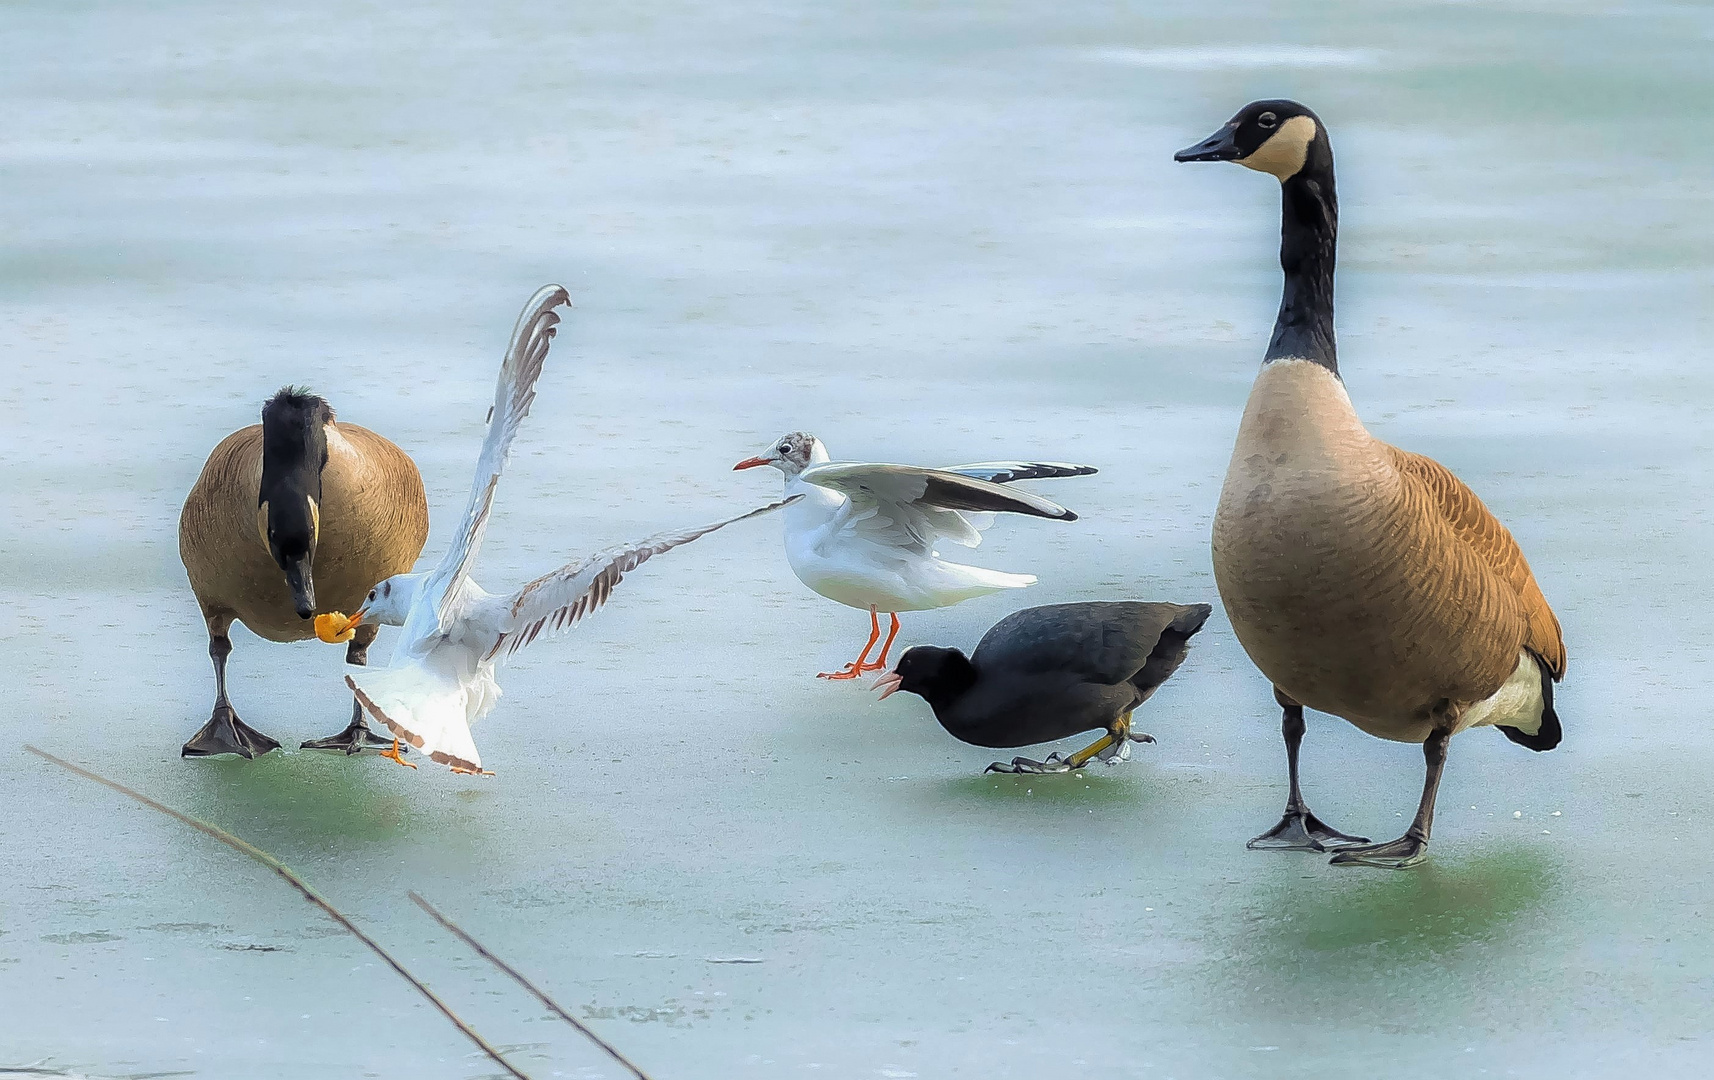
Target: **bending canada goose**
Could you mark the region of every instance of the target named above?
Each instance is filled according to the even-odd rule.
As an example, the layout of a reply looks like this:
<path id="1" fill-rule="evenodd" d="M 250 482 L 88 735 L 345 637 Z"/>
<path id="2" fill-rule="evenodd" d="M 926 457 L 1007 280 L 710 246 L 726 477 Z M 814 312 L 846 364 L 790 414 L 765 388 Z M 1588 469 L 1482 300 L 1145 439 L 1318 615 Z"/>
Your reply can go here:
<path id="1" fill-rule="evenodd" d="M 1272 340 L 1246 406 L 1215 518 L 1212 555 L 1217 586 L 1238 638 L 1250 657 L 1273 683 L 1283 714 L 1290 790 L 1283 820 L 1249 846 L 1319 850 L 1340 847 L 1332 861 L 1402 868 L 1424 859 L 1449 738 L 1468 727 L 1492 725 L 1531 750 L 1551 750 L 1562 738 L 1551 686 L 1566 672 L 1566 653 L 1559 625 L 1514 538 L 1454 474 L 1428 458 L 1396 449 L 1372 437 L 1358 419 L 1338 373 L 1332 318 L 1337 208 L 1330 141 L 1319 117 L 1295 101 L 1265 100 L 1249 104 L 1212 137 L 1175 155 L 1178 161 L 1231 161 L 1278 177 L 1283 189 L 1281 264 L 1286 278 Z M 1403 837 L 1380 845 L 1330 829 L 1309 812 L 1299 792 L 1297 762 L 1305 706 L 1342 717 L 1374 736 L 1425 745 L 1426 779 L 1416 817 Z"/>
<path id="2" fill-rule="evenodd" d="M 360 426 L 337 423 L 328 402 L 306 391 L 286 387 L 264 405 L 261 424 L 236 431 L 216 446 L 186 501 L 180 519 L 180 553 L 207 626 L 218 692 L 211 719 L 182 749 L 183 757 L 236 753 L 248 758 L 276 749 L 280 743 L 242 723 L 228 700 L 225 676 L 230 624 L 237 619 L 266 640 L 285 642 L 311 638 L 318 600 L 326 607 L 357 606 L 376 581 L 411 569 L 426 541 L 428 518 L 424 488 L 414 462 L 392 442 Z M 392 745 L 370 732 L 355 700 L 351 722 L 341 734 L 301 744 L 305 748 L 342 750 L 351 755 L 366 747 Z M 379 626 L 359 627 L 348 646 L 347 663 L 363 665 Z"/>

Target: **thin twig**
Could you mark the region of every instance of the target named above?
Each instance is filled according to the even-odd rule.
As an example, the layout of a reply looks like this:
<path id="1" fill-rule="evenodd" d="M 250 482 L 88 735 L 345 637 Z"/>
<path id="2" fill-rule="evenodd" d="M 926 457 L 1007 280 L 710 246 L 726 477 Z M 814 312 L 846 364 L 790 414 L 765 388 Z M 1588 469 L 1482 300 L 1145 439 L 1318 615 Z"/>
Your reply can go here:
<path id="1" fill-rule="evenodd" d="M 245 841 L 215 826 L 171 808 L 121 784 L 27 744 L 26 750 L 73 773 L 101 784 L 151 808 L 160 811 L 250 857 L 274 872 L 343 928 L 367 946 L 432 1004 L 462 1033 L 517 1080 L 531 1080 L 528 1076 L 506 1061 L 499 1052 L 453 1012 L 446 1004 L 379 944 L 360 929 L 281 862 Z"/>
<path id="2" fill-rule="evenodd" d="M 617 1049 L 572 1015 L 547 994 L 517 970 L 496 956 L 418 893 L 411 891 L 407 895 L 422 910 L 480 955 L 513 979 L 545 1005 L 549 1010 L 593 1042 L 634 1075 L 639 1080 L 651 1080 L 648 1076 Z"/>

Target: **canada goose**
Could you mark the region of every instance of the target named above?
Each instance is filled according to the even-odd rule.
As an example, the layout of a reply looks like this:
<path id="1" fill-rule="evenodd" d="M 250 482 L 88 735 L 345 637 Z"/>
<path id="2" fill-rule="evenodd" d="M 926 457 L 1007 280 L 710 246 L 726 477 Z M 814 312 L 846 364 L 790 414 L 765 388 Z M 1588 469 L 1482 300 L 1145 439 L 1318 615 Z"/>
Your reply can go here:
<path id="1" fill-rule="evenodd" d="M 1097 472 L 1093 467 L 1055 463 L 996 462 L 931 469 L 904 465 L 832 462 L 822 441 L 806 432 L 793 432 L 776 439 L 763 454 L 736 463 L 734 471 L 769 465 L 783 474 L 785 495 L 805 495 L 786 511 L 785 543 L 788 562 L 801 582 L 822 596 L 871 613 L 871 636 L 856 660 L 838 672 L 819 673 L 820 678 L 843 680 L 886 668 L 886 657 L 901 627 L 897 612 L 936 609 L 1002 590 L 1035 584 L 1035 576 L 1006 573 L 944 560 L 933 547 L 941 539 L 974 549 L 989 518 L 968 518 L 964 512 L 1009 512 L 1068 521 L 1076 520 L 1076 513 L 1024 491 L 1005 490 L 1001 485 L 1020 480 L 1088 475 Z M 880 611 L 891 614 L 891 629 L 876 661 L 866 659 L 880 636 Z"/>
<path id="2" fill-rule="evenodd" d="M 970 658 L 957 649 L 918 645 L 905 652 L 894 669 L 874 683 L 883 698 L 901 690 L 923 696 L 946 731 L 961 741 L 982 747 L 1009 748 L 1054 741 L 1101 727 L 1107 733 L 1088 747 L 1066 757 L 1054 752 L 1044 762 L 1016 756 L 1009 764 L 996 762 L 987 771 L 1018 773 L 1062 772 L 1080 768 L 1095 758 L 1114 764 L 1128 757 L 1131 742 L 1153 742 L 1152 736 L 1131 732 L 1131 716 L 1183 663 L 1191 637 L 1200 630 L 1211 612 L 1209 605 L 1131 602 L 1084 602 L 1025 608 L 997 622 L 982 638 Z"/>
<path id="3" fill-rule="evenodd" d="M 230 434 L 213 449 L 181 512 L 179 550 L 207 626 L 218 694 L 210 721 L 181 748 L 183 757 L 235 753 L 248 758 L 276 749 L 280 743 L 243 723 L 228 701 L 224 668 L 232 647 L 227 631 L 235 619 L 266 640 L 285 642 L 314 637 L 313 618 L 318 602 L 330 607 L 357 605 L 376 581 L 411 569 L 427 538 L 428 513 L 422 480 L 412 460 L 392 442 L 360 426 L 338 423 L 324 398 L 287 386 L 262 406 L 262 423 Z M 352 755 L 369 746 L 390 745 L 369 731 L 355 700 L 351 722 L 341 734 L 301 744 L 304 748 L 341 750 Z M 360 627 L 348 645 L 347 663 L 362 665 L 379 627 Z"/>
<path id="4" fill-rule="evenodd" d="M 1403 868 L 1424 859 L 1449 738 L 1468 727 L 1492 725 L 1531 750 L 1551 750 L 1562 738 L 1552 690 L 1567 668 L 1560 627 L 1514 538 L 1463 483 L 1439 463 L 1379 442 L 1361 425 L 1337 370 L 1333 316 L 1337 208 L 1331 147 L 1325 127 L 1312 111 L 1290 100 L 1262 100 L 1243 107 L 1218 133 L 1174 156 L 1180 161 L 1233 161 L 1281 180 L 1283 298 L 1269 347 L 1247 403 L 1216 513 L 1212 548 L 1217 587 L 1241 645 L 1271 682 L 1282 707 L 1290 789 L 1284 816 L 1275 828 L 1249 842 L 1253 848 L 1339 849 L 1331 861 Z M 1330 829 L 1310 813 L 1299 792 L 1297 762 L 1305 706 L 1342 717 L 1375 737 L 1423 744 L 1427 777 L 1415 818 L 1403 837 L 1380 845 Z"/>

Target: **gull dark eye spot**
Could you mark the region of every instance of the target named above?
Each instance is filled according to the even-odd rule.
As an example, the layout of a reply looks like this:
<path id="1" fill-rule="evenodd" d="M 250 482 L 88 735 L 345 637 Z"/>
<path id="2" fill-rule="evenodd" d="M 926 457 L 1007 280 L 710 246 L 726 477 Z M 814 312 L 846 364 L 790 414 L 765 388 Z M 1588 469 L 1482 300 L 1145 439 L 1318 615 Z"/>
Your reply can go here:
<path id="1" fill-rule="evenodd" d="M 1270 130 L 1276 127 L 1278 121 L 1276 114 L 1270 111 L 1262 113 L 1257 119 L 1258 126 L 1266 130 Z"/>

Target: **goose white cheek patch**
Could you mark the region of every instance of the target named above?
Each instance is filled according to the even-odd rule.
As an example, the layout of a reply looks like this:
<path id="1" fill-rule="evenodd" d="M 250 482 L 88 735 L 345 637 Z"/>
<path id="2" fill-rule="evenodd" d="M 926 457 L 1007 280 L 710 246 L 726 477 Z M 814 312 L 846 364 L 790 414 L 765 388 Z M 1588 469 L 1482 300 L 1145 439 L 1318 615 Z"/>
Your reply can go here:
<path id="1" fill-rule="evenodd" d="M 1296 116 L 1285 121 L 1273 135 L 1247 157 L 1239 159 L 1237 163 L 1251 169 L 1268 173 L 1275 176 L 1283 182 L 1301 171 L 1306 161 L 1308 148 L 1316 136 L 1317 128 L 1315 122 L 1306 116 Z"/>

